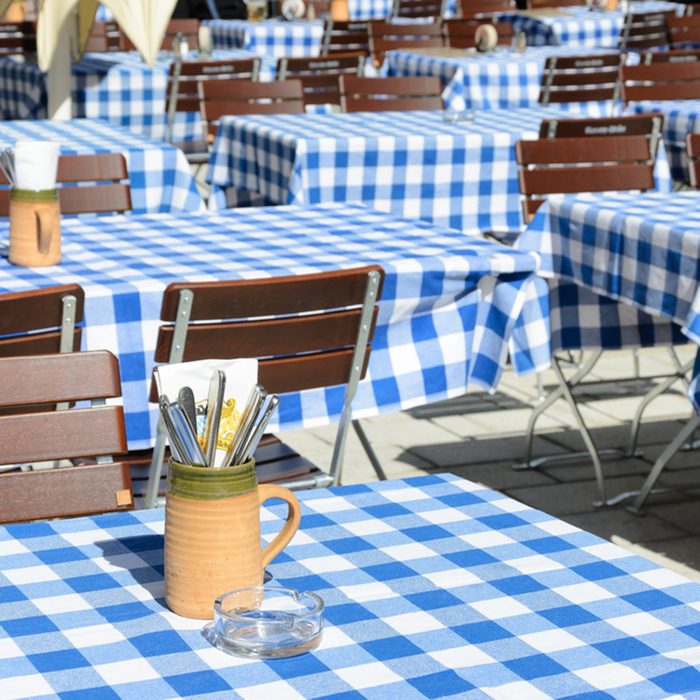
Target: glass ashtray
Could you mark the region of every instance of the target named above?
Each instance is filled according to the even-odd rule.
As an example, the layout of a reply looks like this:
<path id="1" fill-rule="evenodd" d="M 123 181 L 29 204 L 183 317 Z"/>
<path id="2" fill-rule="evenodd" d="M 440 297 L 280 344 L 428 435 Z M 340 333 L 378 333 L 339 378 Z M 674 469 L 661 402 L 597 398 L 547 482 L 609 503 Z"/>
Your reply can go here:
<path id="1" fill-rule="evenodd" d="M 214 618 L 204 629 L 204 636 L 218 648 L 233 655 L 258 658 L 278 658 L 294 656 L 315 649 L 321 641 L 323 622 L 324 602 L 317 594 L 284 588 L 261 585 L 227 592 L 218 597 L 214 603 Z"/>
<path id="2" fill-rule="evenodd" d="M 455 110 L 444 110 L 442 114 L 444 122 L 473 122 L 475 118 L 475 110 L 463 110 L 459 111 Z"/>

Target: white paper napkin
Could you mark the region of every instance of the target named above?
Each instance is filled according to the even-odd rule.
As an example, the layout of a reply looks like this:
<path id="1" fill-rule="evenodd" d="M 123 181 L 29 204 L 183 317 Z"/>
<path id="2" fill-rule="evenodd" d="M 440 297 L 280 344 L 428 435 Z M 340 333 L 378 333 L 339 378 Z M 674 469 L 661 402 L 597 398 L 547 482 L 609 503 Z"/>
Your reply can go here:
<path id="1" fill-rule="evenodd" d="M 45 141 L 17 141 L 15 145 L 15 163 L 16 179 L 15 186 L 20 189 L 33 190 L 47 190 L 54 189 L 56 185 L 57 168 L 60 146 L 57 142 Z"/>

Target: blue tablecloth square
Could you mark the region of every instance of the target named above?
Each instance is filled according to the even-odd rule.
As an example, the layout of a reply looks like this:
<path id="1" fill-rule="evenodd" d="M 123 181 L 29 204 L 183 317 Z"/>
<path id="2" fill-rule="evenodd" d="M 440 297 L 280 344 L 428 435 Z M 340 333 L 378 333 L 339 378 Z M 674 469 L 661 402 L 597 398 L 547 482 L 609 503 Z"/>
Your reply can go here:
<path id="1" fill-rule="evenodd" d="M 405 637 L 399 636 L 394 636 L 378 640 L 366 641 L 359 645 L 380 661 L 385 661 L 391 659 L 415 656 L 423 653 L 423 650 L 418 647 Z"/>
<path id="2" fill-rule="evenodd" d="M 603 561 L 579 565 L 572 568 L 573 571 L 580 576 L 590 581 L 595 581 L 604 579 L 624 576 L 625 572 L 613 565 Z"/>
<path id="3" fill-rule="evenodd" d="M 341 604 L 326 608 L 326 617 L 333 625 L 337 626 L 359 622 L 367 620 L 373 620 L 378 618 L 364 606 L 348 603 L 346 604 Z"/>
<path id="4" fill-rule="evenodd" d="M 301 656 L 296 657 L 284 658 L 272 660 L 270 663 L 275 673 L 281 677 L 286 679 L 328 672 L 329 668 L 316 657 L 305 658 Z"/>
<path id="5" fill-rule="evenodd" d="M 42 615 L 40 616 L 31 616 L 8 620 L 0 620 L 0 626 L 4 629 L 8 636 L 15 637 L 30 635 L 45 634 L 59 631 L 58 628 L 48 617 Z"/>
<path id="6" fill-rule="evenodd" d="M 65 583 L 69 585 L 74 590 L 79 593 L 115 588 L 115 581 L 109 574 L 95 574 L 69 578 L 65 579 Z"/>
<path id="7" fill-rule="evenodd" d="M 361 538 L 355 537 L 347 537 L 345 538 L 337 539 L 324 542 L 324 545 L 329 549 L 337 554 L 348 554 L 350 553 L 375 549 L 375 546 L 369 542 Z"/>
<path id="8" fill-rule="evenodd" d="M 473 493 L 465 492 L 459 492 L 461 493 L 450 494 L 443 496 L 437 496 L 438 500 L 450 507 L 458 508 L 483 502 L 483 499 Z"/>
<path id="9" fill-rule="evenodd" d="M 503 514 L 499 515 L 487 516 L 479 518 L 477 520 L 490 529 L 498 530 L 524 526 L 528 524 L 526 521 L 519 517 L 511 514 Z"/>
<path id="10" fill-rule="evenodd" d="M 340 486 L 329 489 L 332 492 L 336 492 L 339 488 L 342 493 L 346 493 L 350 494 L 355 495 L 362 493 L 370 493 L 373 491 L 368 485 L 364 484 L 351 484 L 349 485 Z"/>
<path id="11" fill-rule="evenodd" d="M 229 691 L 231 690 L 230 685 L 218 674 L 213 671 L 201 671 L 199 672 L 189 673 L 173 676 L 165 676 L 164 680 L 177 692 L 179 696 L 186 697 L 197 695 L 205 696 L 210 693 Z"/>
<path id="12" fill-rule="evenodd" d="M 420 610 L 432 610 L 460 605 L 460 599 L 445 590 L 433 590 L 410 594 L 403 596 Z"/>
<path id="13" fill-rule="evenodd" d="M 384 503 L 386 504 L 381 504 L 365 506 L 363 508 L 371 517 L 382 520 L 388 518 L 407 515 L 411 512 L 401 505 L 394 503 Z"/>
<path id="14" fill-rule="evenodd" d="M 280 579 L 281 586 L 282 585 L 302 591 L 317 591 L 329 588 L 329 583 L 323 577 L 316 575 L 307 575 L 309 576 L 289 577 Z"/>
<path id="15" fill-rule="evenodd" d="M 7 585 L 0 587 L 0 604 L 22 601 L 27 600 L 27 598 L 17 586 Z"/>
<path id="16" fill-rule="evenodd" d="M 490 621 L 482 621 L 457 626 L 452 628 L 453 632 L 461 637 L 470 644 L 476 645 L 499 640 L 511 638 L 513 635 L 497 623 Z"/>
<path id="17" fill-rule="evenodd" d="M 663 675 L 651 678 L 650 680 L 668 693 L 678 694 L 682 693 L 697 692 L 700 687 L 700 671 L 694 668 L 686 667 Z"/>
<path id="18" fill-rule="evenodd" d="M 303 514 L 301 519 L 299 528 L 301 531 L 305 531 L 317 528 L 336 526 L 336 523 L 325 516 L 321 514 L 313 514 Z"/>
<path id="19" fill-rule="evenodd" d="M 647 645 L 635 639 L 624 638 L 624 639 L 614 640 L 593 644 L 594 647 L 614 661 L 621 661 L 655 655 L 656 651 Z"/>
<path id="20" fill-rule="evenodd" d="M 516 674 L 521 678 L 527 680 L 548 676 L 566 673 L 567 669 L 545 654 L 536 654 L 530 656 L 504 661 L 504 665 Z"/>
<path id="21" fill-rule="evenodd" d="M 689 636 L 696 640 L 700 641 L 700 624 L 694 624 L 690 625 L 686 625 L 678 628 L 679 631 Z"/>
<path id="22" fill-rule="evenodd" d="M 599 618 L 578 605 L 567 605 L 557 608 L 551 608 L 538 613 L 557 626 L 563 628 L 573 626 L 593 623 L 599 621 Z"/>
<path id="23" fill-rule="evenodd" d="M 533 577 L 525 575 L 521 575 L 490 581 L 489 583 L 500 591 L 508 595 L 512 596 L 541 591 L 546 590 L 545 586 Z"/>
<path id="24" fill-rule="evenodd" d="M 176 631 L 172 630 L 164 630 L 131 637 L 130 641 L 143 657 L 156 656 L 185 652 L 190 648 Z"/>
<path id="25" fill-rule="evenodd" d="M 439 539 L 451 538 L 454 534 L 437 525 L 426 525 L 402 530 L 406 537 L 415 542 L 427 542 Z"/>
<path id="26" fill-rule="evenodd" d="M 482 550 L 478 549 L 472 549 L 448 554 L 444 557 L 461 568 L 466 569 L 477 566 L 491 564 L 497 561 L 493 556 Z"/>
<path id="27" fill-rule="evenodd" d="M 39 522 L 35 523 L 21 523 L 7 526 L 7 532 L 16 539 L 33 538 L 38 538 L 52 536 L 56 534 L 51 524 L 47 522 Z"/>
<path id="28" fill-rule="evenodd" d="M 436 673 L 420 677 L 407 679 L 408 682 L 423 694 L 426 698 L 438 698 L 448 694 L 456 697 L 459 693 L 465 693 L 476 688 L 463 678 L 451 670 L 447 670 Z"/>
<path id="29" fill-rule="evenodd" d="M 667 607 L 679 606 L 679 600 L 670 596 L 662 591 L 654 590 L 648 590 L 621 596 L 627 602 L 645 611 L 655 610 Z M 619 575 L 624 575 L 622 571 Z"/>
<path id="30" fill-rule="evenodd" d="M 87 557 L 78 547 L 62 547 L 62 548 L 34 551 L 34 555 L 43 562 L 47 564 L 56 564 L 60 563 L 87 559 Z M 0 594 L 0 599 L 3 597 Z"/>
<path id="31" fill-rule="evenodd" d="M 364 567 L 364 572 L 378 581 L 390 581 L 403 578 L 409 578 L 416 575 L 414 570 L 399 562 L 393 562 L 391 563 L 381 564 Z"/>
<path id="32" fill-rule="evenodd" d="M 321 696 L 317 700 L 366 700 L 366 695 L 356 691 L 346 691 L 348 692 L 337 693 Z"/>
<path id="33" fill-rule="evenodd" d="M 552 536 L 524 541 L 522 544 L 536 552 L 543 554 L 573 549 L 576 549 L 575 545 L 563 538 Z"/>
<path id="34" fill-rule="evenodd" d="M 144 354 L 141 352 L 125 352 L 120 357 L 120 372 L 122 382 L 133 381 L 141 381 L 150 377 L 151 367 L 146 368 Z"/>
<path id="35" fill-rule="evenodd" d="M 96 526 L 106 529 L 114 527 L 126 527 L 139 525 L 140 521 L 130 513 L 126 512 L 113 513 L 95 516 L 92 519 Z M 142 536 L 135 538 L 123 538 L 118 541 L 123 542 L 131 542 L 138 539 L 140 541 L 146 539 Z M 162 547 L 162 536 L 154 535 L 152 537 L 160 537 Z M 136 548 L 131 551 L 139 551 Z"/>
<path id="36" fill-rule="evenodd" d="M 96 687 L 94 688 L 88 688 L 71 691 L 63 691 L 58 694 L 61 700 L 118 700 L 122 697 L 109 687 Z"/>
<path id="37" fill-rule="evenodd" d="M 147 606 L 140 602 L 132 602 L 123 604 L 100 607 L 95 608 L 106 620 L 112 623 L 124 622 L 130 620 L 142 619 L 154 613 Z"/>
<path id="38" fill-rule="evenodd" d="M 40 673 L 44 673 L 69 669 L 81 668 L 90 666 L 89 661 L 78 651 L 74 649 L 66 649 L 35 654 L 28 654 L 27 657 Z"/>

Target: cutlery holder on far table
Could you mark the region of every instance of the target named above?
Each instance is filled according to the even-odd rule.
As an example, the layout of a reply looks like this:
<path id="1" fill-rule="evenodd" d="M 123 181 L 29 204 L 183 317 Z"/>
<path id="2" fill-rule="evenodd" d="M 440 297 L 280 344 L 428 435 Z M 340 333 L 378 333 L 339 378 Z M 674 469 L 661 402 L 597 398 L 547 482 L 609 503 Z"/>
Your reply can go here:
<path id="1" fill-rule="evenodd" d="M 16 265 L 31 267 L 56 265 L 61 261 L 61 243 L 60 210 L 57 189 L 43 190 L 29 190 L 14 188 L 10 190 L 10 230 L 9 261 Z"/>

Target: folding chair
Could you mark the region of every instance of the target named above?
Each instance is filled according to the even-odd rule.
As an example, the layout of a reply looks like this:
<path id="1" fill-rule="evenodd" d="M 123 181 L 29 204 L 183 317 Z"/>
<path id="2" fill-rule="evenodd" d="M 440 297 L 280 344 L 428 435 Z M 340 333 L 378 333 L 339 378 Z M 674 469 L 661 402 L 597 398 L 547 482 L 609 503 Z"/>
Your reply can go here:
<path id="1" fill-rule="evenodd" d="M 290 80 L 266 82 L 258 82 L 218 80 L 201 82 L 199 86 L 203 118 L 207 123 L 208 134 L 212 138 L 216 135 L 220 117 L 228 115 L 289 114 L 304 114 L 303 88 L 300 80 Z"/>
<path id="2" fill-rule="evenodd" d="M 250 357 L 259 357 L 258 379 L 270 393 L 284 393 L 345 384 L 345 395 L 329 471 L 323 471 L 279 442 L 269 442 L 259 448 L 255 455 L 259 482 L 277 480 L 294 489 L 323 487 L 340 483 L 347 428 L 352 423 L 380 479 L 386 478 L 359 423 L 351 419 L 351 409 L 358 383 L 366 371 L 384 274 L 379 265 L 305 275 L 248 280 L 172 284 L 165 290 L 155 356 L 155 362 L 177 362 L 210 358 L 228 359 Z M 160 487 L 165 444 L 164 432 L 160 423 L 149 473 L 146 508 L 156 504 Z M 157 399 L 152 385 L 151 400 Z"/>
<path id="3" fill-rule="evenodd" d="M 685 46 L 689 44 L 696 45 L 700 42 L 700 15 L 689 15 L 681 17 L 670 16 L 667 20 L 667 25 L 670 36 L 670 43 L 672 48 L 676 48 Z"/>
<path id="4" fill-rule="evenodd" d="M 34 23 L 30 21 L 17 22 L 19 23 L 5 22 L 0 22 L 0 57 L 30 54 L 36 54 L 37 49 L 36 44 L 36 28 Z"/>
<path id="5" fill-rule="evenodd" d="M 623 51 L 632 50 L 641 50 L 656 47 L 667 47 L 670 42 L 670 37 L 667 22 L 670 18 L 675 17 L 675 10 L 654 12 L 630 12 L 625 16 L 618 43 L 618 48 Z"/>
<path id="6" fill-rule="evenodd" d="M 380 65 L 383 61 L 383 57 L 386 52 L 391 50 L 439 47 L 444 47 L 444 39 L 441 26 L 436 22 L 428 22 L 397 24 L 381 21 L 372 21 L 369 26 L 369 41 L 370 51 L 374 58 L 375 64 Z"/>
<path id="7" fill-rule="evenodd" d="M 442 22 L 445 33 L 445 41 L 447 46 L 454 48 L 475 48 L 475 33 L 478 27 L 484 24 L 490 24 L 496 30 L 498 37 L 498 45 L 511 45 L 513 37 L 513 25 L 508 22 L 488 22 L 484 19 L 447 19 Z"/>
<path id="8" fill-rule="evenodd" d="M 365 56 L 360 52 L 342 54 L 338 53 L 331 56 L 317 57 L 279 58 L 277 66 L 277 76 L 279 80 L 296 79 L 301 80 L 303 91 L 304 105 L 331 104 L 340 106 L 340 93 L 338 81 L 340 75 L 361 76 L 363 71 Z"/>
<path id="9" fill-rule="evenodd" d="M 483 15 L 489 15 L 493 13 L 504 12 L 508 12 L 516 10 L 516 5 L 515 0 L 460 0 L 461 14 L 462 19 L 478 18 Z"/>
<path id="10" fill-rule="evenodd" d="M 362 52 L 365 56 L 369 56 L 369 21 L 342 21 L 329 18 L 325 20 L 321 51 L 321 55 L 328 55 L 336 53 Z"/>
<path id="11" fill-rule="evenodd" d="M 550 56 L 546 58 L 538 102 L 544 106 L 551 104 L 593 101 L 609 101 L 613 105 L 618 101 L 620 93 L 619 71 L 624 59 L 623 54 L 616 52 L 608 54 L 569 56 Z"/>
<path id="12" fill-rule="evenodd" d="M 210 154 L 209 141 L 204 132 L 199 140 L 180 142 L 173 140 L 173 127 L 177 113 L 194 113 L 201 114 L 201 97 L 199 87 L 200 82 L 212 80 L 238 80 L 257 81 L 259 77 L 260 59 L 256 58 L 202 61 L 175 61 L 170 65 L 168 95 L 166 103 L 167 120 L 165 140 L 183 150 L 190 164 L 199 165 L 208 163 Z"/>
<path id="13" fill-rule="evenodd" d="M 696 61 L 670 62 L 657 62 L 647 64 L 633 65 L 623 65 L 621 69 L 622 91 L 622 97 L 626 105 L 632 101 L 657 100 L 695 99 L 700 98 L 700 64 Z"/>
<path id="14" fill-rule="evenodd" d="M 5 465 L 40 460 L 97 457 L 96 463 L 33 472 L 8 470 L 0 475 L 0 522 L 71 516 L 129 509 L 133 506 L 128 465 L 113 462 L 110 455 L 124 453 L 127 447 L 122 406 L 105 405 L 105 399 L 122 396 L 116 357 L 105 351 L 0 358 L 0 408 L 13 411 L 8 415 L 0 415 L 0 462 Z M 91 408 L 37 411 L 37 405 L 92 400 Z"/>
<path id="15" fill-rule="evenodd" d="M 691 63 L 700 61 L 700 49 L 672 49 L 664 51 L 649 51 L 642 55 L 640 62 L 641 64 L 662 63 Z"/>
<path id="16" fill-rule="evenodd" d="M 344 112 L 373 111 L 439 110 L 443 109 L 441 94 L 442 88 L 440 79 L 435 76 L 376 78 L 367 78 L 342 75 L 339 80 L 341 96 L 341 107 Z"/>
<path id="17" fill-rule="evenodd" d="M 579 6 L 582 4 L 577 0 L 527 0 L 527 8 L 530 9 L 553 8 L 562 7 Z"/>
<path id="18" fill-rule="evenodd" d="M 411 19 L 428 18 L 433 18 L 438 19 L 443 17 L 446 9 L 446 0 L 394 0 L 392 12 L 392 17 L 397 18 L 407 18 Z"/>
<path id="19" fill-rule="evenodd" d="M 174 41 L 178 36 L 185 39 L 192 50 L 198 46 L 199 19 L 184 18 L 182 19 L 171 19 L 168 23 L 161 46 L 161 50 L 167 51 L 171 51 L 175 48 L 173 45 Z M 135 50 L 134 44 L 124 34 L 124 46 L 123 50 Z"/>
<path id="20" fill-rule="evenodd" d="M 686 138 L 687 154 L 689 170 L 689 185 L 695 189 L 700 189 L 700 134 L 688 134 Z"/>

